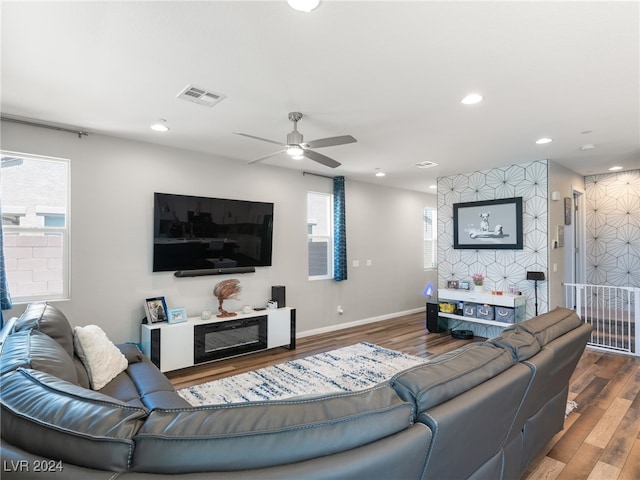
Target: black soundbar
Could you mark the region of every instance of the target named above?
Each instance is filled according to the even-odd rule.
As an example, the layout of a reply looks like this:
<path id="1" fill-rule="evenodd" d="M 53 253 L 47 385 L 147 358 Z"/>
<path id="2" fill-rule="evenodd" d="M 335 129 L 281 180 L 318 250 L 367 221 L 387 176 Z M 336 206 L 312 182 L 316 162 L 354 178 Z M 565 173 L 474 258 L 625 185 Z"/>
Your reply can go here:
<path id="1" fill-rule="evenodd" d="M 209 275 L 235 274 L 240 273 L 250 273 L 255 272 L 255 267 L 229 267 L 225 268 L 214 268 L 210 269 L 188 270 L 180 270 L 175 272 L 173 275 L 180 278 L 183 277 L 208 276 Z"/>

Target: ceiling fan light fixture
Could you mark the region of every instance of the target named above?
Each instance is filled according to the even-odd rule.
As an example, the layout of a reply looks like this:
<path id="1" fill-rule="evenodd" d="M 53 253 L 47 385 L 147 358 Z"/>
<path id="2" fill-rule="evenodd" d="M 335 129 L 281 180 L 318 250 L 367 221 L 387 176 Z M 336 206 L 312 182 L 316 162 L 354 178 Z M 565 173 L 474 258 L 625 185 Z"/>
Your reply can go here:
<path id="1" fill-rule="evenodd" d="M 296 145 L 292 145 L 287 147 L 286 153 L 292 157 L 297 156 L 302 156 L 304 153 L 304 151 L 300 146 Z"/>
<path id="2" fill-rule="evenodd" d="M 287 0 L 288 5 L 295 10 L 302 12 L 308 13 L 312 11 L 317 8 L 320 4 L 322 0 Z"/>
<path id="3" fill-rule="evenodd" d="M 301 160 L 305 158 L 304 155 L 293 155 L 291 158 L 294 160 Z"/>
<path id="4" fill-rule="evenodd" d="M 540 145 L 545 144 L 551 143 L 553 141 L 552 139 L 547 137 L 542 137 L 544 138 L 537 139 L 535 143 Z"/>

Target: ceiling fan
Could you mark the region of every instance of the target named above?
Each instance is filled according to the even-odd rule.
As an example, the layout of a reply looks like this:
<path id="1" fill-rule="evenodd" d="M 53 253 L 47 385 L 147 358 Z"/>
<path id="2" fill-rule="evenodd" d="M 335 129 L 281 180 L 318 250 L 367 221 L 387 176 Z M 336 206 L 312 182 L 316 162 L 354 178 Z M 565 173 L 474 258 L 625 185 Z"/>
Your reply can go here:
<path id="1" fill-rule="evenodd" d="M 279 142 L 239 132 L 233 132 L 235 134 L 275 144 L 285 148 L 247 163 L 251 164 L 256 163 L 281 153 L 285 152 L 294 159 L 301 159 L 305 157 L 331 168 L 336 168 L 342 164 L 327 156 L 311 150 L 312 149 L 353 143 L 357 141 L 353 136 L 349 135 L 338 136 L 319 139 L 307 142 L 303 142 L 303 135 L 297 131 L 297 122 L 304 116 L 299 112 L 292 112 L 288 114 L 288 118 L 293 124 L 293 131 L 287 135 L 286 143 Z"/>

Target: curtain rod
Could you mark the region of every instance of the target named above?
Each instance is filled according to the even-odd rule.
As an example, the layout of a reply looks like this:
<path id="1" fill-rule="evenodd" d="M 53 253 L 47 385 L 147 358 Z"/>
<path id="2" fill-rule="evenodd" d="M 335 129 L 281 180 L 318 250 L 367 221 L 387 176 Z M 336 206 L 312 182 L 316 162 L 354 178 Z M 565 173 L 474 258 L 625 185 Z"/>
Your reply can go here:
<path id="1" fill-rule="evenodd" d="M 328 176 L 320 174 L 318 174 L 310 172 L 303 171 L 302 173 L 303 177 L 305 175 L 310 175 L 325 178 L 332 179 L 332 181 L 335 177 Z"/>
<path id="2" fill-rule="evenodd" d="M 0 116 L 0 121 L 5 121 L 31 126 L 50 129 L 70 133 L 77 134 L 79 139 L 83 136 L 87 136 L 90 134 L 83 130 L 76 130 L 69 128 L 62 127 L 51 125 L 30 121 L 13 118 L 4 116 Z"/>

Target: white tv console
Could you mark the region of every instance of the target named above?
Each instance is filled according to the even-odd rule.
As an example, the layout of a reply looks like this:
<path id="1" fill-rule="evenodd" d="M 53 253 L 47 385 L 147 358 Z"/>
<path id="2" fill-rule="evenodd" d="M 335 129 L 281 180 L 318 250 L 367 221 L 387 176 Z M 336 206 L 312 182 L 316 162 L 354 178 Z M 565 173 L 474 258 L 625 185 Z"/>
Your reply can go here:
<path id="1" fill-rule="evenodd" d="M 171 371 L 221 359 L 283 346 L 295 350 L 295 309 L 289 307 L 256 311 L 246 314 L 238 312 L 236 316 L 223 318 L 213 316 L 206 321 L 198 317 L 190 318 L 185 322 L 169 324 L 165 322 L 150 324 L 142 324 L 141 329 L 141 343 L 143 353 L 163 372 Z"/>

